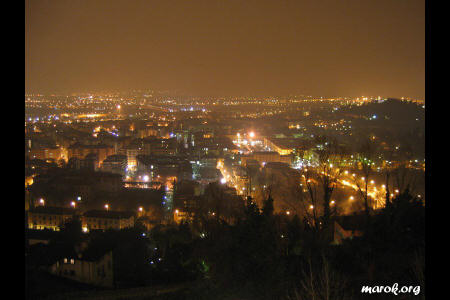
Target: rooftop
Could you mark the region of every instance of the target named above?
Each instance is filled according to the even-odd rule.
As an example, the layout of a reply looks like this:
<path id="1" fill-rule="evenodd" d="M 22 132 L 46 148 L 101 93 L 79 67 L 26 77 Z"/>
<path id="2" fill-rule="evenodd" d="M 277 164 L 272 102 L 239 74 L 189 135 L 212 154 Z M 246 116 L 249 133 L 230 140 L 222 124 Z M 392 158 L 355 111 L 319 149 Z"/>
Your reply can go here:
<path id="1" fill-rule="evenodd" d="M 99 149 L 108 148 L 112 148 L 112 146 L 106 145 L 105 144 L 89 145 L 78 143 L 76 143 L 71 145 L 67 148 L 72 149 L 82 148 L 89 149 Z"/>
<path id="2" fill-rule="evenodd" d="M 100 210 L 91 210 L 84 213 L 85 218 L 86 217 L 100 218 L 117 219 L 127 219 L 135 215 L 133 212 L 112 211 Z"/>
<path id="3" fill-rule="evenodd" d="M 75 208 L 58 207 L 42 206 L 38 206 L 30 209 L 30 212 L 33 213 L 51 214 L 56 215 L 71 215 L 75 214 L 76 210 Z"/>

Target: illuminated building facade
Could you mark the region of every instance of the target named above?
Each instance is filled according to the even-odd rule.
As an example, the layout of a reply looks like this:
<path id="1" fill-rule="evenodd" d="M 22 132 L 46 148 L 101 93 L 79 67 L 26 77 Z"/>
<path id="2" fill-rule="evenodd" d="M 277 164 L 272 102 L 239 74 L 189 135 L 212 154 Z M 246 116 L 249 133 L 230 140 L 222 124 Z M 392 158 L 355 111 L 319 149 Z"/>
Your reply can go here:
<path id="1" fill-rule="evenodd" d="M 284 143 L 283 143 L 282 139 L 274 139 L 264 138 L 264 146 L 269 148 L 277 152 L 281 155 L 288 155 L 292 153 L 294 151 L 292 147 L 290 147 Z"/>
<path id="2" fill-rule="evenodd" d="M 60 231 L 60 226 L 72 218 L 76 211 L 72 208 L 58 207 L 51 207 L 40 206 L 32 208 L 28 211 L 28 228 L 33 229 L 50 229 L 56 231 Z"/>
<path id="3" fill-rule="evenodd" d="M 273 151 L 269 151 L 265 152 L 254 152 L 250 154 L 245 156 L 241 156 L 241 162 L 242 166 L 246 166 L 249 161 L 252 160 L 256 160 L 262 165 L 269 162 L 281 162 L 289 164 L 292 162 L 292 156 L 290 155 L 281 155 L 277 152 Z"/>
<path id="4" fill-rule="evenodd" d="M 82 220 L 83 226 L 83 230 L 94 230 L 98 229 L 102 230 L 111 229 L 122 229 L 132 227 L 134 226 L 135 218 L 135 214 L 131 212 L 108 211 L 106 210 L 91 210 L 84 213 Z"/>

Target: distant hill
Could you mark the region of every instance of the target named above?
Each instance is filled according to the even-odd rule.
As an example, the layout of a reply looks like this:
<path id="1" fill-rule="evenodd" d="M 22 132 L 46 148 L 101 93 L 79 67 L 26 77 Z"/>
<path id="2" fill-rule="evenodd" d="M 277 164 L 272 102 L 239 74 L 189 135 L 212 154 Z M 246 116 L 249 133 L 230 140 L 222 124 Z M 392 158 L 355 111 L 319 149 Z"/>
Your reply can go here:
<path id="1" fill-rule="evenodd" d="M 381 120 L 386 119 L 394 120 L 402 122 L 407 122 L 416 121 L 416 118 L 423 121 L 425 115 L 425 111 L 422 106 L 411 102 L 408 102 L 397 99 L 389 99 L 383 102 L 372 102 L 365 105 L 359 106 L 351 106 L 341 109 L 340 113 L 358 115 L 364 115 L 370 117 L 375 115 L 377 120 Z"/>

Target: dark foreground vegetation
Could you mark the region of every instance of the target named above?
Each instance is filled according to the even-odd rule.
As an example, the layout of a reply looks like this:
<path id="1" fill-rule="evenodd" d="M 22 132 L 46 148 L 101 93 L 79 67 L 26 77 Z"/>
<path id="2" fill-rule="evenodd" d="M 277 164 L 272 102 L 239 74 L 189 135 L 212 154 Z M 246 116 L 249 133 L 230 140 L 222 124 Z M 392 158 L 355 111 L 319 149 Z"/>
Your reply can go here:
<path id="1" fill-rule="evenodd" d="M 147 299 L 358 299 L 368 297 L 361 294 L 361 286 L 366 285 L 421 285 L 420 295 L 404 294 L 401 299 L 424 298 L 424 253 L 425 209 L 420 199 L 413 198 L 406 189 L 381 210 L 368 216 L 363 214 L 363 235 L 344 240 L 339 245 L 332 242 L 331 227 L 311 226 L 305 221 L 296 216 L 278 215 L 273 213 L 273 201 L 269 196 L 261 209 L 248 198 L 242 217 L 232 224 L 218 218 L 210 218 L 196 226 L 187 224 L 158 226 L 147 232 L 138 224 L 133 228 L 118 231 L 92 232 L 88 235 L 82 234 L 80 221 L 76 219 L 64 225 L 61 231 L 51 239 L 48 245 L 36 244 L 27 249 L 27 291 L 30 299 L 82 290 L 94 292 L 95 288 L 38 275 L 46 266 L 85 245 L 83 255 L 91 255 L 113 249 L 115 280 L 116 289 L 173 285 L 182 284 L 178 289 L 158 295 L 141 295 Z M 394 295 L 382 294 L 370 295 L 374 299 L 385 299 Z M 140 299 L 135 293 L 134 299 Z"/>

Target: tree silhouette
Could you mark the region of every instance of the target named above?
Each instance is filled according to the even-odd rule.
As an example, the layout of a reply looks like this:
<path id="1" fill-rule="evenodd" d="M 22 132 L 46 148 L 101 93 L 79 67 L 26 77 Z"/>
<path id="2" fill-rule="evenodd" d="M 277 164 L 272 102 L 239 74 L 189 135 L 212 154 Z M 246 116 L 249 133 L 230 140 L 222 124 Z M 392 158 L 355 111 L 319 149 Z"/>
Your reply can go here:
<path id="1" fill-rule="evenodd" d="M 361 169 L 363 175 L 362 184 L 356 177 L 354 181 L 364 202 L 364 211 L 366 215 L 366 219 L 368 220 L 370 216 L 371 204 L 371 200 L 368 194 L 368 184 L 371 174 L 372 176 L 374 165 L 375 165 L 374 158 L 376 149 L 373 141 L 367 138 L 362 144 L 358 152 L 357 163 L 357 168 Z"/>
<path id="2" fill-rule="evenodd" d="M 315 151 L 317 155 L 317 166 L 314 168 L 309 167 L 303 170 L 301 186 L 305 185 L 307 190 L 305 199 L 309 199 L 309 205 L 304 205 L 304 209 L 307 217 L 316 231 L 322 228 L 328 228 L 332 216 L 336 214 L 336 204 L 332 200 L 332 196 L 338 185 L 338 181 L 342 172 L 342 164 L 344 149 L 338 145 L 337 140 L 330 140 L 323 137 L 319 140 L 323 142 L 322 148 Z"/>

